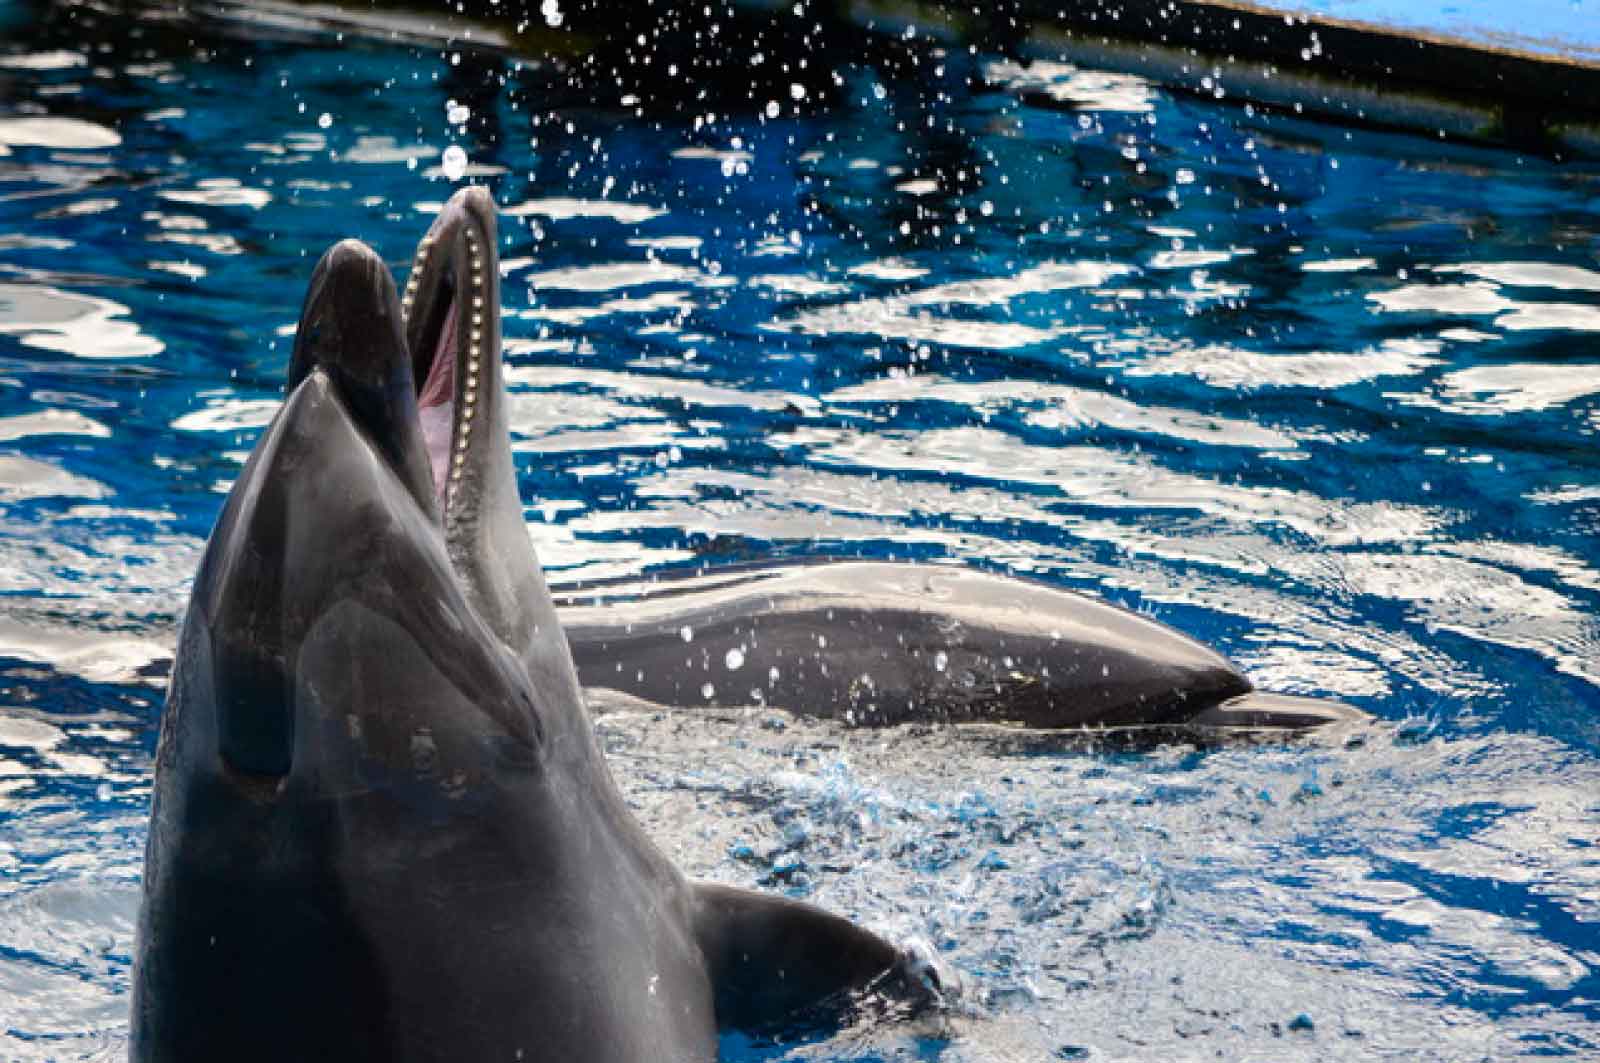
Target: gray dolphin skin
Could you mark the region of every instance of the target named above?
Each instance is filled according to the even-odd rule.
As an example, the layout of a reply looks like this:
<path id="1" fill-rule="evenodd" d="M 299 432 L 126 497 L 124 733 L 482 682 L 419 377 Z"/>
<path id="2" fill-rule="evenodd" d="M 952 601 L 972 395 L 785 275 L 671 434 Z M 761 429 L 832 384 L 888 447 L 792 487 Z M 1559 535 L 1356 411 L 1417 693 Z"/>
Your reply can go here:
<path id="1" fill-rule="evenodd" d="M 760 704 L 867 725 L 889 725 L 914 720 L 989 721 L 1052 729 L 1118 729 L 1123 739 L 1182 737 L 1219 738 L 1300 731 L 1367 718 L 1359 709 L 1337 702 L 1256 691 L 1240 670 L 1219 653 L 1158 621 L 1094 598 L 1023 579 L 931 564 L 837 561 L 717 571 L 650 582 L 599 584 L 558 593 L 557 606 L 584 687 L 613 689 L 660 704 L 676 706 Z"/>
<path id="2" fill-rule="evenodd" d="M 688 881 L 643 834 L 616 788 L 595 739 L 564 638 L 525 529 L 509 451 L 501 377 L 496 219 L 487 194 L 470 189 L 451 198 L 420 247 L 402 305 L 382 261 L 354 241 L 335 246 L 318 265 L 297 331 L 287 398 L 230 491 L 202 562 L 182 631 L 159 742 L 133 987 L 131 1057 L 135 1061 L 418 1061 L 600 1061 L 630 1063 L 715 1060 L 720 1026 L 759 1030 L 839 1017 L 855 1007 L 901 1007 L 924 982 L 900 951 L 842 918 L 790 900 Z"/>

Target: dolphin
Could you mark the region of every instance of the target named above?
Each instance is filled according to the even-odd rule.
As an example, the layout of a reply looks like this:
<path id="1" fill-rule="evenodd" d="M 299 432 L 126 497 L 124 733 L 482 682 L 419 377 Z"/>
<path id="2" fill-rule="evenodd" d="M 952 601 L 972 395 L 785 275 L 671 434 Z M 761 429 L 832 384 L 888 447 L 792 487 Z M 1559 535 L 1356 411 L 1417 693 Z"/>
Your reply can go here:
<path id="1" fill-rule="evenodd" d="M 670 706 L 726 706 L 758 704 L 870 726 L 929 720 L 1017 724 L 1040 729 L 1114 729 L 1127 741 L 1180 737 L 1207 740 L 1294 733 L 1368 718 L 1363 711 L 1340 702 L 1257 691 L 1240 669 L 1217 651 L 1150 617 L 1040 582 L 943 564 L 839 561 L 717 568 L 665 578 L 580 585 L 558 592 L 556 602 L 582 683 Z"/>
<path id="2" fill-rule="evenodd" d="M 930 979 L 904 951 L 840 917 L 789 899 L 689 881 L 641 831 L 610 776 L 522 516 L 508 442 L 501 366 L 496 218 L 487 193 L 470 188 L 451 198 L 421 244 L 401 301 L 382 261 L 353 240 L 334 246 L 318 264 L 299 320 L 284 402 L 232 486 L 204 554 L 182 628 L 158 745 L 132 996 L 130 1057 L 139 1063 L 198 1061 L 594 1061 L 668 1063 L 716 1059 L 719 1028 L 771 1030 L 914 1000 Z"/>

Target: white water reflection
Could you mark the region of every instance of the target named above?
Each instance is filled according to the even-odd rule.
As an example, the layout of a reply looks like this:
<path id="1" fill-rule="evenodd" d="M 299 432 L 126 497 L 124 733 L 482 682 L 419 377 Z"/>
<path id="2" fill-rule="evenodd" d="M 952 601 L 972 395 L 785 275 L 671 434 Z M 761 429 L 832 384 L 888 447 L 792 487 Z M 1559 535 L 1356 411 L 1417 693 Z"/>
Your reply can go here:
<path id="1" fill-rule="evenodd" d="M 900 258 L 888 258 L 863 263 L 850 267 L 848 272 L 852 275 L 885 282 L 903 282 L 917 279 L 929 274 L 930 270 Z"/>
<path id="2" fill-rule="evenodd" d="M 1300 263 L 1300 267 L 1304 272 L 1319 273 L 1338 273 L 1359 272 L 1374 269 L 1378 266 L 1377 260 L 1369 257 L 1352 257 L 1318 260 L 1305 260 Z"/>
<path id="3" fill-rule="evenodd" d="M 1221 345 L 1181 346 L 1127 365 L 1126 373 L 1136 377 L 1181 375 L 1194 377 L 1213 387 L 1250 390 L 1293 387 L 1330 390 L 1383 377 L 1416 375 L 1445 363 L 1437 356 L 1444 347 L 1440 341 L 1417 338 L 1396 338 L 1359 352 L 1317 351 L 1275 353 Z"/>
<path id="4" fill-rule="evenodd" d="M 857 467 L 923 472 L 1029 485 L 1069 498 L 1079 506 L 1150 511 L 1176 510 L 1198 512 L 1248 525 L 1277 523 L 1327 545 L 1413 541 L 1447 524 L 1447 513 L 1416 506 L 1347 502 L 1274 487 L 1246 487 L 1164 469 L 1149 458 L 1092 446 L 1035 447 L 992 429 L 958 428 L 913 433 L 891 432 L 852 435 L 829 441 L 819 440 L 813 452 L 818 461 Z"/>
<path id="5" fill-rule="evenodd" d="M 1514 364 L 1477 366 L 1449 373 L 1439 379 L 1435 393 L 1408 394 L 1399 398 L 1406 404 L 1433 408 L 1456 414 L 1471 416 L 1497 416 L 1550 410 L 1600 393 L 1600 364 Z"/>
<path id="6" fill-rule="evenodd" d="M 1553 330 L 1600 331 L 1600 304 L 1515 300 L 1502 293 L 1501 286 L 1544 287 L 1583 292 L 1600 291 L 1600 273 L 1577 267 L 1532 263 L 1469 263 L 1456 266 L 1439 266 L 1433 271 L 1442 274 L 1463 274 L 1484 278 L 1456 284 L 1440 283 L 1412 283 L 1366 295 L 1380 311 L 1391 313 L 1428 313 L 1445 316 L 1493 316 L 1495 327 L 1512 331 Z"/>
<path id="7" fill-rule="evenodd" d="M 1019 406 L 1029 409 L 1025 422 L 1036 427 L 1069 430 L 1095 426 L 1167 436 L 1211 445 L 1248 447 L 1292 451 L 1299 446 L 1295 435 L 1252 422 L 1141 403 L 1087 389 L 1017 380 L 970 382 L 953 380 L 930 374 L 899 374 L 829 392 L 823 401 L 832 404 L 938 401 L 954 403 L 973 410 L 990 411 Z"/>
<path id="8" fill-rule="evenodd" d="M 122 137 L 113 130 L 79 118 L 47 115 L 0 116 L 0 144 L 12 147 L 39 147 L 63 150 L 94 150 L 115 147 L 122 143 Z"/>
<path id="9" fill-rule="evenodd" d="M 712 277 L 701 270 L 652 260 L 636 262 L 621 262 L 559 268 L 526 275 L 524 279 L 531 290 L 555 290 L 587 293 L 606 292 L 627 288 L 666 284 L 705 285 L 719 283 L 721 279 Z"/>
<path id="10" fill-rule="evenodd" d="M 48 626 L 39 622 L 0 618 L 0 657 L 11 657 L 47 664 L 54 669 L 96 682 L 128 682 L 138 680 L 152 663 L 170 660 L 173 648 L 167 643 L 144 637 L 80 627 Z M 6 744 L 4 730 L 0 728 L 0 745 Z"/>
<path id="11" fill-rule="evenodd" d="M 1011 350 L 1037 345 L 1064 333 L 1064 327 L 1042 327 L 1012 322 L 942 316 L 950 308 L 1002 308 L 1022 297 L 1093 287 L 1133 271 L 1131 266 L 1108 262 L 1046 262 L 1009 276 L 934 285 L 883 298 L 865 299 L 812 309 L 764 324 L 764 329 L 822 336 L 864 334 L 912 342 L 929 342 L 954 347 Z"/>
<path id="12" fill-rule="evenodd" d="M 57 465 L 46 461 L 10 454 L 0 454 L 0 501 L 9 502 L 59 497 L 99 499 L 107 497 L 112 493 L 107 486 L 95 480 L 69 472 Z"/>
<path id="13" fill-rule="evenodd" d="M 1562 290 L 1600 293 L 1600 271 L 1579 267 L 1546 262 L 1524 261 L 1520 262 L 1472 262 L 1435 266 L 1433 272 L 1443 274 L 1463 274 L 1509 286 L 1556 288 Z"/>
<path id="14" fill-rule="evenodd" d="M 136 323 L 122 319 L 129 311 L 126 306 L 109 300 L 46 286 L 0 282 L 0 334 L 15 334 L 26 346 L 65 353 L 84 358 L 143 358 L 161 353 L 166 347 L 161 341 L 142 332 Z"/>
<path id="15" fill-rule="evenodd" d="M 269 424 L 282 405 L 281 399 L 241 399 L 226 393 L 212 393 L 196 396 L 206 404 L 175 419 L 170 426 L 180 431 L 199 432 L 239 432 L 259 429 Z"/>
<path id="16" fill-rule="evenodd" d="M 65 70 L 85 65 L 87 61 L 83 55 L 77 52 L 58 49 L 44 52 L 22 53 L 0 56 L 0 68 L 32 71 Z"/>
<path id="17" fill-rule="evenodd" d="M 339 154 L 340 161 L 361 164 L 414 164 L 426 159 L 430 159 L 440 154 L 440 149 L 432 145 L 416 143 L 401 144 L 392 136 L 365 135 L 357 137 L 353 145 Z"/>
<path id="18" fill-rule="evenodd" d="M 219 207 L 241 206 L 259 210 L 272 202 L 272 194 L 264 188 L 247 187 L 235 178 L 218 178 L 200 179 L 193 188 L 164 190 L 158 193 L 160 198 L 178 203 Z"/>
<path id="19" fill-rule="evenodd" d="M 588 200 L 569 197 L 544 197 L 501 207 L 500 214 L 513 217 L 541 217 L 555 221 L 575 219 L 606 219 L 625 224 L 639 224 L 667 214 L 666 208 L 647 205 L 606 200 Z"/>
<path id="20" fill-rule="evenodd" d="M 1036 59 L 1025 66 L 1009 60 L 989 63 L 984 70 L 986 78 L 996 85 L 1015 92 L 1042 94 L 1055 101 L 1072 105 L 1076 109 L 1090 111 L 1145 113 L 1154 110 L 1155 91 L 1148 80 L 1132 75 L 1083 69 L 1068 63 Z"/>
<path id="21" fill-rule="evenodd" d="M 107 426 L 74 410 L 46 409 L 35 412 L 0 418 L 0 442 L 8 442 L 20 439 L 44 436 L 81 436 L 95 438 L 109 438 L 112 430 Z"/>

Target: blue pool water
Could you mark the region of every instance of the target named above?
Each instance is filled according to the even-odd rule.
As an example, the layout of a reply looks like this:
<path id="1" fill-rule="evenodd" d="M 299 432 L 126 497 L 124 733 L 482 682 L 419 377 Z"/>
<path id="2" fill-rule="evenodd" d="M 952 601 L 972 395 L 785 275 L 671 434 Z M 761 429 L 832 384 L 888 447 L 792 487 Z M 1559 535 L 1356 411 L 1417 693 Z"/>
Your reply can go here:
<path id="1" fill-rule="evenodd" d="M 1600 1055 L 1600 167 L 1325 126 L 1174 96 L 1134 77 L 974 52 L 918 34 L 799 68 L 795 53 L 748 54 L 753 91 L 707 91 L 643 50 L 626 96 L 572 62 L 511 62 L 443 45 L 164 15 L 96 23 L 90 7 L 0 3 L 0 859 L 0 1059 L 115 1059 L 122 1054 L 151 758 L 170 647 L 200 548 L 227 487 L 275 404 L 308 268 L 336 238 L 360 236 L 400 268 L 461 166 L 502 202 L 511 423 L 530 528 L 555 582 L 762 558 L 843 555 L 957 560 L 1103 594 L 1218 645 L 1266 688 L 1347 698 L 1380 719 L 1363 743 L 1095 756 L 993 731 L 858 731 L 760 713 L 607 715 L 598 726 L 619 779 L 652 834 L 692 874 L 792 891 L 937 951 L 965 986 L 942 1018 L 856 1029 L 791 1053 L 728 1039 L 729 1058 L 1463 1060 Z"/>

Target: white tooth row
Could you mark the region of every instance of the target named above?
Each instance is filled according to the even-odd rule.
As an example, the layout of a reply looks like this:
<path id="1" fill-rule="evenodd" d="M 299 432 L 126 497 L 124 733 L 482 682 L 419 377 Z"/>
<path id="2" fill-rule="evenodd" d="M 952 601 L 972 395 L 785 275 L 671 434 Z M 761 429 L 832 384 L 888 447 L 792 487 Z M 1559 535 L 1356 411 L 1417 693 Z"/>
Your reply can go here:
<path id="1" fill-rule="evenodd" d="M 434 237 L 430 235 L 424 237 L 418 248 L 401 302 L 402 318 L 402 325 L 408 322 L 414 299 L 419 287 L 420 282 Z"/>
<path id="2" fill-rule="evenodd" d="M 472 297 L 468 354 L 461 412 L 458 421 L 458 431 L 450 476 L 450 494 L 461 480 L 470 439 L 477 398 L 482 347 L 482 331 L 485 296 L 482 261 L 474 235 L 468 230 L 464 232 L 469 254 Z M 401 304 L 403 322 L 408 321 L 430 251 L 433 238 L 429 235 L 420 244 Z M 446 510 L 450 517 L 448 502 L 447 497 Z"/>
<path id="3" fill-rule="evenodd" d="M 462 407 L 458 420 L 458 433 L 450 478 L 452 495 L 456 484 L 461 480 L 472 428 L 478 389 L 482 341 L 483 309 L 485 303 L 482 261 L 474 235 L 470 229 L 465 231 L 470 267 L 472 296 L 468 354 L 462 400 Z"/>

